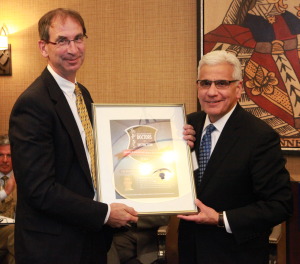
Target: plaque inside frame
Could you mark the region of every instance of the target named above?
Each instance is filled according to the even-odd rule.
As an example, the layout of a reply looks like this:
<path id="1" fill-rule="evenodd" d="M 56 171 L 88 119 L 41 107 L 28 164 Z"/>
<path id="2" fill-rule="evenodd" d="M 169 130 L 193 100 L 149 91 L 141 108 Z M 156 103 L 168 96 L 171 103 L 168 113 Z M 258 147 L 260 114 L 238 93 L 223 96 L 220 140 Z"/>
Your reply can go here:
<path id="1" fill-rule="evenodd" d="M 93 115 L 96 159 L 97 191 L 98 200 L 105 203 L 123 203 L 134 208 L 140 215 L 145 214 L 188 214 L 197 212 L 193 170 L 190 149 L 183 137 L 183 127 L 186 122 L 184 104 L 153 105 L 137 104 L 132 105 L 126 104 L 93 104 Z"/>

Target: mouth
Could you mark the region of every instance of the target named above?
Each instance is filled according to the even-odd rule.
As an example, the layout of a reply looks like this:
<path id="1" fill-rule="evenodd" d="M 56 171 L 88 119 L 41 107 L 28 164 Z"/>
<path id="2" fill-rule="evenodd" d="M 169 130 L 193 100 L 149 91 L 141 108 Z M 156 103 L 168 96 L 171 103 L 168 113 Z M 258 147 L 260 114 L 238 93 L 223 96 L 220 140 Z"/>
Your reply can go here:
<path id="1" fill-rule="evenodd" d="M 214 100 L 212 101 L 205 101 L 205 103 L 212 104 L 216 104 L 221 102 L 224 100 Z"/>
<path id="2" fill-rule="evenodd" d="M 65 62 L 66 61 L 70 64 L 76 64 L 80 59 L 80 57 L 76 57 L 72 58 L 65 58 Z"/>
<path id="3" fill-rule="evenodd" d="M 71 63 L 76 63 L 78 60 L 78 58 L 74 58 L 72 59 L 68 59 L 66 60 L 67 62 L 73 64 Z"/>
<path id="4" fill-rule="evenodd" d="M 2 172 L 4 173 L 8 173 L 10 171 L 8 166 L 2 166 L 0 167 Z"/>

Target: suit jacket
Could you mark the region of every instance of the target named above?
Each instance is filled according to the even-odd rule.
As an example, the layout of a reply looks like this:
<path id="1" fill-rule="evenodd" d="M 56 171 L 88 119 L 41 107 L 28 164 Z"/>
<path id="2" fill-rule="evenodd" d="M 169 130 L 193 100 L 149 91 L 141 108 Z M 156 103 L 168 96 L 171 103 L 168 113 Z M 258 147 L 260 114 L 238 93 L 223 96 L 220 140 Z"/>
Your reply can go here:
<path id="1" fill-rule="evenodd" d="M 292 214 L 292 202 L 289 178 L 289 174 L 285 168 L 285 161 L 282 155 L 278 134 L 265 123 L 247 112 L 238 104 L 225 126 L 214 149 L 206 168 L 200 185 L 197 189 L 197 196 L 204 204 L 218 211 L 226 211 L 227 218 L 233 234 L 227 233 L 225 229 L 214 226 L 202 225 L 184 221 L 180 222 L 180 236 L 188 241 L 194 240 L 195 246 L 195 254 L 203 260 L 207 257 L 211 259 L 210 263 L 219 263 L 212 261 L 211 256 L 219 256 L 223 259 L 222 263 L 226 263 L 226 257 L 234 263 L 260 263 L 252 262 L 254 253 L 249 252 L 249 248 L 263 248 L 267 250 L 269 233 L 272 227 L 286 220 Z M 205 112 L 198 112 L 188 115 L 188 123 L 194 126 L 196 133 L 195 150 L 198 157 L 202 131 L 206 116 Z M 239 250 L 249 262 L 234 262 L 233 257 L 227 254 L 238 255 Z M 190 249 L 183 244 L 179 254 Z M 197 170 L 195 176 L 200 172 Z"/>
<path id="2" fill-rule="evenodd" d="M 71 110 L 62 91 L 49 71 L 45 69 L 39 77 L 23 92 L 14 105 L 10 118 L 9 131 L 14 171 L 18 189 L 18 200 L 16 212 L 15 249 L 17 263 L 78 263 L 85 243 L 86 238 L 93 239 L 100 259 L 105 256 L 110 244 L 111 237 L 109 227 L 102 226 L 109 207 L 105 204 L 93 201 L 94 192 L 88 163 L 80 134 Z M 86 88 L 79 84 L 90 116 L 92 99 Z"/>

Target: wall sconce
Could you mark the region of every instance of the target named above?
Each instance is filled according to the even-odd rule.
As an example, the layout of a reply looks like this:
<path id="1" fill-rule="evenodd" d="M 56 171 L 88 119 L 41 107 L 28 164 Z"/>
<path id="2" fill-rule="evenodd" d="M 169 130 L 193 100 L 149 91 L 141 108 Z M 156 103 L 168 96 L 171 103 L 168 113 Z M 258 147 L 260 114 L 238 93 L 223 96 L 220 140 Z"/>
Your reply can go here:
<path id="1" fill-rule="evenodd" d="M 11 58 L 11 46 L 12 45 L 8 44 L 8 31 L 5 25 L 3 25 L 0 31 L 0 75 L 12 75 Z"/>

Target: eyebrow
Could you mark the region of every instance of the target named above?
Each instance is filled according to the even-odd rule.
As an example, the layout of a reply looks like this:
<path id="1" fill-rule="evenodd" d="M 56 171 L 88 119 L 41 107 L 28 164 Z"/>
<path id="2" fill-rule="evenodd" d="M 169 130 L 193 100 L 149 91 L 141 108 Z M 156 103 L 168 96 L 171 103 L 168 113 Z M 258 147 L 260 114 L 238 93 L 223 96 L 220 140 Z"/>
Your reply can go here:
<path id="1" fill-rule="evenodd" d="M 56 38 L 56 42 L 57 41 L 61 39 L 69 39 L 65 36 L 60 36 L 60 35 Z M 73 39 L 77 38 L 79 36 L 84 36 L 84 34 L 82 33 L 80 33 L 76 35 Z"/>

